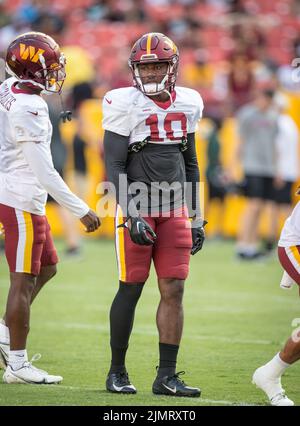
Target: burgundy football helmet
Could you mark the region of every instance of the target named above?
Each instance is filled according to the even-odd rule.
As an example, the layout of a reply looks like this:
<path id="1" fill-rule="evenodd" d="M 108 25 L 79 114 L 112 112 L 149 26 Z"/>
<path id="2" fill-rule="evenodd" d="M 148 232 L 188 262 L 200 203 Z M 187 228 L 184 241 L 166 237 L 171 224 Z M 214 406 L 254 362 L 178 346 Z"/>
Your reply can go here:
<path id="1" fill-rule="evenodd" d="M 166 91 L 170 93 L 174 88 L 178 72 L 179 54 L 177 47 L 171 39 L 161 33 L 149 33 L 143 35 L 134 45 L 131 51 L 130 57 L 128 62 L 133 75 L 134 86 L 148 96 L 154 96 Z M 142 80 L 139 73 L 139 64 L 156 63 L 158 62 L 168 64 L 168 68 L 167 72 L 163 77 L 160 83 L 143 84 Z"/>
<path id="2" fill-rule="evenodd" d="M 21 82 L 30 84 L 42 88 L 45 92 L 60 93 L 66 76 L 65 69 L 65 58 L 58 45 L 50 36 L 39 32 L 28 32 L 17 37 L 9 46 L 7 50 L 6 63 L 6 69 L 8 73 L 16 78 Z"/>

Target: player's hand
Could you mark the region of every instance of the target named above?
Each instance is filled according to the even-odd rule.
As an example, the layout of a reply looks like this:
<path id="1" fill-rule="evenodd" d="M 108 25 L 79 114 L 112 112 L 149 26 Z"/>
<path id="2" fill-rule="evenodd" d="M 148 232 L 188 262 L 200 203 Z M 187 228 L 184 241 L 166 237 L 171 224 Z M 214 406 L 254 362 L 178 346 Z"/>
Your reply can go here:
<path id="1" fill-rule="evenodd" d="M 142 245 L 150 245 L 154 244 L 156 238 L 156 234 L 155 233 L 150 226 L 142 217 L 138 216 L 139 217 L 130 217 L 128 220 L 127 224 L 131 239 L 135 244 Z"/>
<path id="2" fill-rule="evenodd" d="M 205 239 L 205 233 L 204 228 L 207 223 L 207 221 L 200 219 L 196 219 L 192 221 L 192 226 L 191 230 L 192 234 L 192 239 L 193 245 L 191 250 L 191 254 L 194 255 L 199 251 L 201 250 Z"/>
<path id="3" fill-rule="evenodd" d="M 88 213 L 80 219 L 80 220 L 85 227 L 85 231 L 88 233 L 93 232 L 99 228 L 101 224 L 99 217 L 98 217 L 94 211 L 90 209 Z"/>

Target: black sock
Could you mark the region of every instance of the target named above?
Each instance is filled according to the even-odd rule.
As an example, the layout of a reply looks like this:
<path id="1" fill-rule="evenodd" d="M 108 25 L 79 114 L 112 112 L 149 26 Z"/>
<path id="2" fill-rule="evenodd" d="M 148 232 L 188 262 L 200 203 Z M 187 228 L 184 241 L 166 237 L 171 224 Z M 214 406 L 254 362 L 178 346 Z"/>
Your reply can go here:
<path id="1" fill-rule="evenodd" d="M 179 348 L 179 345 L 175 345 L 162 343 L 159 343 L 159 350 L 160 358 L 158 371 L 157 373 L 158 377 L 172 376 L 175 374 L 176 368 L 177 356 Z"/>
<path id="2" fill-rule="evenodd" d="M 124 372 L 126 371 L 125 364 L 125 359 L 129 340 L 134 320 L 135 308 L 141 294 L 143 287 L 143 283 L 128 283 L 126 284 L 120 281 L 119 289 L 113 301 L 110 312 L 110 331 L 111 339 L 110 341 L 112 357 L 111 362 L 110 373 Z"/>

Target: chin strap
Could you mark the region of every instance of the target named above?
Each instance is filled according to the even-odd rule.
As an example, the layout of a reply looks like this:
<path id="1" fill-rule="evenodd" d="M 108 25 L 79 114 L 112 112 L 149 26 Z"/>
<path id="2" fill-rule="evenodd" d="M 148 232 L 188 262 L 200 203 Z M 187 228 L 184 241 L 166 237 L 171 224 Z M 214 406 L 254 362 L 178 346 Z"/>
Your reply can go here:
<path id="1" fill-rule="evenodd" d="M 171 93 L 166 89 L 162 91 L 166 93 L 167 93 L 170 99 L 171 105 L 174 103 Z"/>

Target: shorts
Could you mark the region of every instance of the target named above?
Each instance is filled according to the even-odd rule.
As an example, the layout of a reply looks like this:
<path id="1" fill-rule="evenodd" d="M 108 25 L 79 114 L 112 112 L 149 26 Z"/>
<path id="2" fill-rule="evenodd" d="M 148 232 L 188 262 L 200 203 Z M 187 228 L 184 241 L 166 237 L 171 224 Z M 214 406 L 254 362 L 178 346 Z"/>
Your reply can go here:
<path id="1" fill-rule="evenodd" d="M 215 199 L 219 199 L 222 201 L 224 200 L 226 193 L 226 189 L 225 191 L 224 187 L 220 187 L 215 185 L 209 181 L 208 182 L 208 192 L 209 198 L 210 200 Z"/>
<path id="2" fill-rule="evenodd" d="M 282 247 L 278 247 L 278 256 L 281 264 L 284 269 L 293 280 L 300 286 L 300 246 L 298 245 L 299 246 Z"/>
<path id="3" fill-rule="evenodd" d="M 58 264 L 58 259 L 57 254 L 52 237 L 50 229 L 46 216 L 35 215 L 24 211 L 0 204 L 0 221 L 4 227 L 5 245 L 5 252 L 7 261 L 9 266 L 10 272 L 28 273 L 36 276 L 39 275 L 41 267 Z"/>
<path id="4" fill-rule="evenodd" d="M 244 195 L 248 198 L 257 198 L 263 200 L 269 200 L 274 201 L 274 196 L 273 177 L 258 176 L 250 175 L 246 175 L 245 178 L 244 191 Z"/>
<path id="5" fill-rule="evenodd" d="M 116 215 L 116 237 L 115 241 L 118 267 L 119 273 L 119 280 L 123 282 L 143 283 L 148 279 L 152 258 L 158 278 L 171 278 L 183 280 L 187 278 L 189 270 L 190 253 L 192 246 L 191 225 L 186 213 L 181 214 L 180 216 L 174 215 L 170 217 L 143 217 L 152 228 L 158 237 L 153 246 L 144 246 L 135 244 L 131 240 L 128 229 L 124 228 L 117 228 L 118 225 L 123 224 L 125 220 L 121 209 L 118 205 Z"/>
<path id="6" fill-rule="evenodd" d="M 286 204 L 290 205 L 292 202 L 292 187 L 293 183 L 288 181 L 285 181 L 283 187 L 279 189 L 274 188 L 274 201 L 278 204 Z"/>

